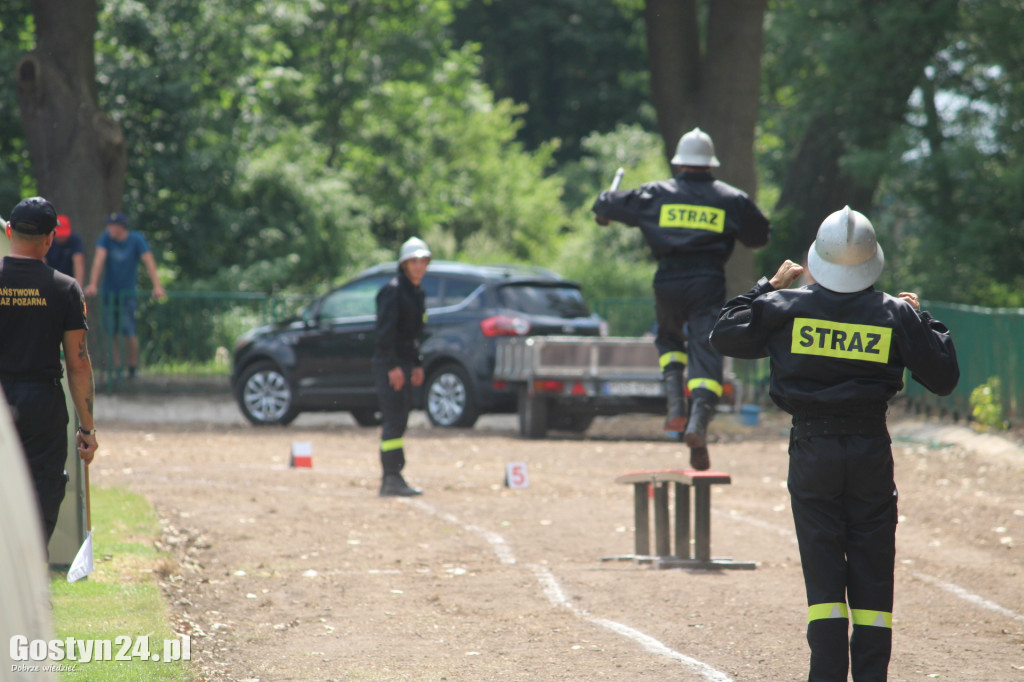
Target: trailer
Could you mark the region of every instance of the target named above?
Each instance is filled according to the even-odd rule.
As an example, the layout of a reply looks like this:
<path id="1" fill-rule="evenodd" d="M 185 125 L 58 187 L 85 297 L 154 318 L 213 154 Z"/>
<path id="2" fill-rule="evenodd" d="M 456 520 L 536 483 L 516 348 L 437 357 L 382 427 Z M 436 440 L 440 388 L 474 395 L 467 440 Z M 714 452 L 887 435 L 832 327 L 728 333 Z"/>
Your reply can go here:
<path id="1" fill-rule="evenodd" d="M 584 433 L 597 417 L 634 413 L 665 415 L 666 401 L 657 351 L 651 338 L 624 337 L 533 336 L 498 339 L 494 377 L 496 384 L 503 385 L 516 391 L 519 432 L 525 438 L 543 438 L 550 429 Z M 727 360 L 722 399 L 719 410 L 732 411 L 740 397 L 738 385 Z"/>

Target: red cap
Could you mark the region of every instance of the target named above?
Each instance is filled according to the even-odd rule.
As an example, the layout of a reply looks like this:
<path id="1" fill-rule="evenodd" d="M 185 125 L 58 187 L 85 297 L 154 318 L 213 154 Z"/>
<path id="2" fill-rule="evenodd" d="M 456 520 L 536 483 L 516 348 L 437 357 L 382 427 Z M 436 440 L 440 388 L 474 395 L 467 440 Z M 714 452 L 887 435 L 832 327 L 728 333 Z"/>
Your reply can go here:
<path id="1" fill-rule="evenodd" d="M 72 230 L 70 221 L 67 215 L 61 214 L 57 216 L 58 222 L 56 228 L 56 237 L 63 239 L 69 237 L 71 234 Z"/>

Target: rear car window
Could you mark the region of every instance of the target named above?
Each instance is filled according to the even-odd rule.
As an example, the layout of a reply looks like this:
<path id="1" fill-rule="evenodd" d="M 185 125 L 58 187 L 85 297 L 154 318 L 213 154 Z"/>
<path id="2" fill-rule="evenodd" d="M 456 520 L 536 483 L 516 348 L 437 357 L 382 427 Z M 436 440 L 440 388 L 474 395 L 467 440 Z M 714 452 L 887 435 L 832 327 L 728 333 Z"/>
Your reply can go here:
<path id="1" fill-rule="evenodd" d="M 568 319 L 590 316 L 590 311 L 579 289 L 569 286 L 546 286 L 530 284 L 500 286 L 498 293 L 501 306 L 531 315 L 556 317 Z"/>
<path id="2" fill-rule="evenodd" d="M 480 288 L 481 284 L 479 280 L 456 278 L 449 278 L 445 280 L 444 295 L 440 305 L 443 306 L 453 306 L 462 303 L 468 297 Z M 478 308 L 482 306 L 481 298 L 479 296 L 466 303 L 468 308 Z"/>

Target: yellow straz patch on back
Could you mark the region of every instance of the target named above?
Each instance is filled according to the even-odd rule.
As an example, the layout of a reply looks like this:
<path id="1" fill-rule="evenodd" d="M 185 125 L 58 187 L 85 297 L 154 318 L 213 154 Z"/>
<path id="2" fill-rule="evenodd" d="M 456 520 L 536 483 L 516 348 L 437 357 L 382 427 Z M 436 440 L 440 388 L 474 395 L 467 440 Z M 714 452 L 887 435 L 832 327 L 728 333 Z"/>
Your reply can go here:
<path id="1" fill-rule="evenodd" d="M 842 323 L 810 318 L 795 318 L 793 324 L 791 352 L 795 354 L 815 355 L 836 358 L 884 363 L 888 363 L 892 333 L 890 328 L 868 325 Z"/>
<path id="2" fill-rule="evenodd" d="M 661 206 L 659 220 L 659 227 L 698 229 L 721 233 L 725 226 L 725 210 L 706 206 L 682 204 L 666 204 Z"/>

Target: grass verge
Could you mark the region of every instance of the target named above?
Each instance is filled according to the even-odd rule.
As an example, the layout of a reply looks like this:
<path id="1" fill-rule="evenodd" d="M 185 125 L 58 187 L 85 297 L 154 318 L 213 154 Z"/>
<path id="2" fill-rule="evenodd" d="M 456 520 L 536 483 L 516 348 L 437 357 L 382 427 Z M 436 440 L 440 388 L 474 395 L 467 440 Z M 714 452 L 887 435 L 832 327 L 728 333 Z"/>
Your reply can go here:
<path id="1" fill-rule="evenodd" d="M 116 488 L 94 488 L 91 492 L 94 570 L 87 578 L 68 584 L 65 573 L 52 573 L 51 578 L 51 595 L 56 638 L 66 641 L 71 636 L 87 645 L 100 641 L 110 641 L 110 651 L 95 649 L 91 658 L 123 658 L 128 660 L 65 660 L 61 679 L 70 682 L 85 680 L 92 682 L 191 682 L 196 679 L 187 662 L 165 660 L 169 653 L 173 659 L 176 637 L 170 627 L 169 612 L 157 582 L 159 576 L 169 574 L 174 568 L 173 558 L 155 549 L 154 542 L 160 535 L 159 523 L 154 510 L 146 499 L 127 490 Z M 76 658 L 84 659 L 80 648 L 76 648 Z M 159 661 L 151 660 L 154 655 L 159 656 Z"/>

